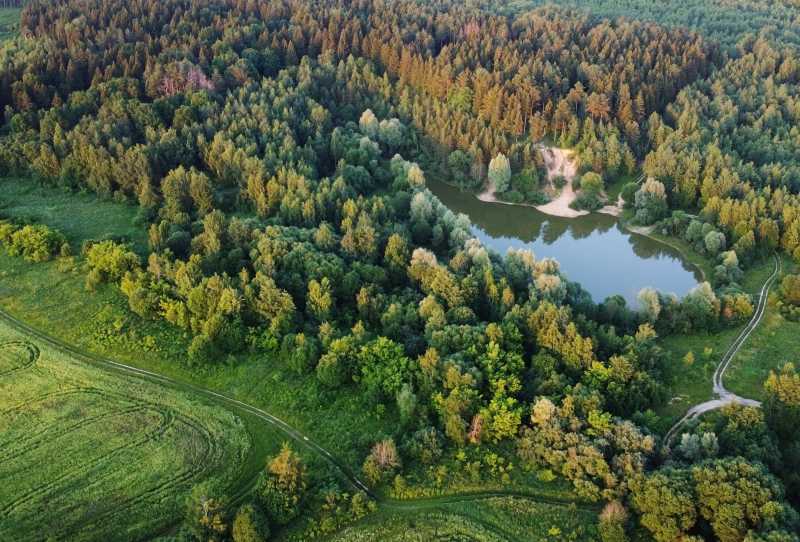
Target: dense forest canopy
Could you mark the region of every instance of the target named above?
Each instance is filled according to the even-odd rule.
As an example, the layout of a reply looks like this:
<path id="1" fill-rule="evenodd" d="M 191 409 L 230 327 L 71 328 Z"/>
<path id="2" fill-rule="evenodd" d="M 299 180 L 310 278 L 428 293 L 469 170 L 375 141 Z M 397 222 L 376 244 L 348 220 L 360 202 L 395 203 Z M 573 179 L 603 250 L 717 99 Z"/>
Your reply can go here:
<path id="1" fill-rule="evenodd" d="M 599 17 L 615 18 L 622 17 L 651 21 L 666 26 L 687 28 L 702 34 L 708 39 L 722 44 L 731 54 L 736 54 L 736 46 L 745 36 L 759 37 L 771 42 L 796 47 L 800 46 L 800 16 L 797 0 L 670 0 L 654 2 L 647 0 L 560 0 L 556 2 L 549 0 L 512 0 L 503 6 L 504 11 L 516 12 L 551 4 L 582 9 Z"/>
<path id="2" fill-rule="evenodd" d="M 743 321 L 753 313 L 752 298 L 736 287 L 740 260 L 779 246 L 800 258 L 800 209 L 796 138 L 798 66 L 793 52 L 750 38 L 731 62 L 715 43 L 691 31 L 549 7 L 518 15 L 500 15 L 491 3 L 454 1 L 215 0 L 33 0 L 23 11 L 21 36 L 0 48 L 0 105 L 3 109 L 0 168 L 46 183 L 140 206 L 138 222 L 148 231 L 149 251 L 139 255 L 121 238 L 96 239 L 81 246 L 89 290 L 104 282 L 117 285 L 138 317 L 172 325 L 191 336 L 187 365 L 218 365 L 244 351 L 265 353 L 299 374 L 313 375 L 324 390 L 360 394 L 398 414 L 396 434 L 377 438 L 363 470 L 372 484 L 391 482 L 403 463 L 434 465 L 446 450 L 508 445 L 521 465 L 565 476 L 582 498 L 629 507 L 655 539 L 796 540 L 794 504 L 800 494 L 794 470 L 800 459 L 783 421 L 797 414 L 797 376 L 791 366 L 774 378 L 765 415 L 734 409 L 721 415 L 715 436 L 688 434 L 675 454 L 665 458 L 646 424 L 664 401 L 676 368 L 656 342 L 657 335 L 711 329 Z M 647 224 L 666 217 L 666 224 L 719 260 L 717 291 L 704 282 L 683 299 L 643 290 L 642 310 L 633 312 L 618 295 L 596 305 L 584 290 L 563 278 L 557 262 L 518 250 L 501 257 L 472 237 L 468 217 L 451 213 L 424 186 L 432 169 L 480 186 L 489 175 L 504 179 L 541 163 L 537 146 L 544 138 L 577 148 L 582 170 L 595 182 L 643 167 L 650 179 L 633 188 L 637 219 Z M 283 524 L 295 517 L 305 483 L 290 451 L 284 451 L 260 489 L 269 520 Z M 35 262 L 72 254 L 66 239 L 45 226 L 1 221 L 0 242 L 8 252 Z M 729 494 L 744 479 L 741 497 L 722 503 L 716 493 Z M 701 209 L 699 217 L 669 213 L 670 208 Z M 748 432 L 758 433 L 762 447 L 747 447 Z"/>

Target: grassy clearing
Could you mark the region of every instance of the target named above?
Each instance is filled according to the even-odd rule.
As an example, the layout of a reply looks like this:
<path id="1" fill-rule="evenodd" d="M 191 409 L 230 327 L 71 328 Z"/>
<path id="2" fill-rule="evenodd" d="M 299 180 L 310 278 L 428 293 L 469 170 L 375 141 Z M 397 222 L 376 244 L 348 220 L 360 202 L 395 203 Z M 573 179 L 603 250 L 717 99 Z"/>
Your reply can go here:
<path id="1" fill-rule="evenodd" d="M 78 248 L 82 241 L 88 239 L 99 239 L 110 236 L 121 236 L 130 240 L 138 253 L 143 254 L 147 246 L 147 235 L 144 228 L 135 225 L 136 207 L 123 205 L 110 201 L 99 200 L 95 195 L 84 193 L 76 193 L 41 185 L 29 179 L 9 178 L 0 178 L 0 217 L 28 219 L 54 227 L 63 233 L 74 247 Z"/>
<path id="2" fill-rule="evenodd" d="M 110 373 L 80 361 L 47 344 L 29 338 L 0 321 L 0 480 L 0 540 L 41 540 L 53 535 L 74 540 L 134 540 L 172 526 L 182 515 L 187 494 L 194 484 L 213 478 L 231 489 L 237 485 L 241 466 L 253 450 L 243 422 L 228 411 L 202 403 L 185 394 L 134 378 Z"/>
<path id="3" fill-rule="evenodd" d="M 683 415 L 690 406 L 711 398 L 712 377 L 719 360 L 741 330 L 742 325 L 715 333 L 703 333 L 666 337 L 661 342 L 673 363 L 676 380 L 673 386 L 674 391 L 672 400 L 658 413 L 671 424 Z M 763 397 L 762 384 L 770 370 L 780 367 L 787 361 L 797 361 L 800 356 L 800 347 L 797 338 L 800 333 L 800 324 L 788 321 L 782 317 L 775 307 L 775 299 L 773 294 L 763 320 L 734 358 L 725 376 L 725 384 L 731 391 L 746 397 L 758 399 Z M 770 258 L 756 264 L 748 270 L 742 284 L 743 288 L 750 293 L 757 293 L 774 269 L 774 261 Z M 691 366 L 685 366 L 682 360 L 688 351 L 694 352 L 696 362 Z M 783 272 L 792 272 L 795 266 L 790 259 L 783 257 Z M 704 355 L 705 350 L 710 348 L 710 355 Z"/>
<path id="4" fill-rule="evenodd" d="M 34 327 L 78 348 L 156 372 L 177 380 L 220 392 L 275 414 L 316 440 L 357 470 L 378 434 L 391 434 L 397 423 L 394 414 L 382 411 L 355 393 L 331 392 L 321 387 L 313 374 L 297 376 L 275 360 L 260 355 L 246 355 L 219 360 L 218 364 L 207 368 L 188 368 L 183 362 L 190 337 L 180 330 L 161 321 L 145 321 L 131 312 L 123 295 L 113 286 L 102 286 L 92 293 L 86 291 L 80 261 L 73 263 L 63 260 L 33 265 L 0 250 L 0 306 Z M 135 208 L 109 201 L 103 202 L 90 195 L 76 194 L 47 187 L 31 188 L 28 181 L 0 179 L 0 216 L 33 217 L 64 232 L 73 245 L 79 246 L 82 240 L 110 235 L 124 235 L 143 248 L 146 244 L 145 230 L 132 224 Z M 328 470 L 327 464 L 314 456 L 318 467 Z"/>
<path id="5" fill-rule="evenodd" d="M 4 41 L 12 38 L 18 34 L 19 28 L 21 9 L 17 8 L 0 8 L 0 44 Z"/>
<path id="6" fill-rule="evenodd" d="M 393 541 L 464 540 L 477 541 L 545 541 L 594 540 L 597 513 L 570 506 L 550 505 L 512 497 L 498 497 L 476 501 L 465 501 L 446 504 L 434 504 L 406 510 L 383 510 L 330 538 L 334 541 L 370 541 L 374 540 Z"/>
<path id="7" fill-rule="evenodd" d="M 800 363 L 800 323 L 785 319 L 776 307 L 777 296 L 776 291 L 781 279 L 778 279 L 770 297 L 770 301 L 763 320 L 733 360 L 725 376 L 726 386 L 737 394 L 757 399 L 764 399 L 763 383 L 771 370 L 777 369 L 787 362 Z M 747 277 L 754 283 L 747 285 L 751 288 L 758 286 L 757 278 L 763 284 L 769 273 L 766 266 L 762 266 L 754 278 Z M 783 257 L 782 269 L 784 274 L 798 273 L 797 265 L 788 258 Z"/>

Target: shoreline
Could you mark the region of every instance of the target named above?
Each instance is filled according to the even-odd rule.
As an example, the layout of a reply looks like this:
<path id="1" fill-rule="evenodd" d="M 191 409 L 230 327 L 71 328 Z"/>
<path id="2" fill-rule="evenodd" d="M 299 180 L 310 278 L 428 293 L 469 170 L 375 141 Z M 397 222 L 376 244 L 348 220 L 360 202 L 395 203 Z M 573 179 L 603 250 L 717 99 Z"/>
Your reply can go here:
<path id="1" fill-rule="evenodd" d="M 621 227 L 630 233 L 642 236 L 671 248 L 679 253 L 681 258 L 699 273 L 702 282 L 710 282 L 704 269 L 698 264 L 693 261 L 685 251 L 685 249 L 671 242 L 670 237 L 664 238 L 658 237 L 654 235 L 655 226 L 636 226 L 632 225 L 626 220 L 619 219 L 619 223 Z"/>
<path id="2" fill-rule="evenodd" d="M 572 185 L 577 173 L 576 165 L 571 160 L 573 150 L 550 147 L 542 147 L 542 153 L 547 171 L 547 179 L 552 189 L 554 178 L 561 176 L 567 181 L 558 196 L 546 204 L 540 205 L 535 205 L 527 203 L 516 203 L 499 200 L 495 195 L 493 186 L 489 181 L 483 192 L 476 195 L 478 200 L 489 203 L 496 203 L 534 208 L 541 212 L 550 216 L 565 218 L 575 218 L 588 215 L 589 211 L 572 209 L 571 205 L 577 197 Z M 610 208 L 607 214 L 611 214 Z"/>

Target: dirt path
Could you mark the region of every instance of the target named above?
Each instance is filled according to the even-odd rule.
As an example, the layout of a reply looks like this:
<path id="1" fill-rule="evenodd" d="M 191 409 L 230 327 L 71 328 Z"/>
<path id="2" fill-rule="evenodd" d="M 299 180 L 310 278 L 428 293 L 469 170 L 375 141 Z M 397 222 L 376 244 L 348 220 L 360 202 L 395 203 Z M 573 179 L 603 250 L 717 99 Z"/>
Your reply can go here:
<path id="1" fill-rule="evenodd" d="M 549 147 L 542 147 L 541 150 L 547 172 L 548 181 L 552 184 L 556 177 L 562 176 L 567 182 L 561 190 L 559 196 L 548 203 L 535 207 L 540 211 L 549 215 L 570 218 L 586 215 L 590 212 L 572 209 L 570 205 L 577 197 L 573 187 L 573 182 L 577 175 L 577 171 L 572 150 Z"/>
<path id="2" fill-rule="evenodd" d="M 544 205 L 535 205 L 523 203 L 515 203 L 507 202 L 497 199 L 493 185 L 489 182 L 484 191 L 477 195 L 477 199 L 484 202 L 531 207 L 551 216 L 573 218 L 589 214 L 589 212 L 572 209 L 570 205 L 577 196 L 571 184 L 577 175 L 576 166 L 572 158 L 573 150 L 542 146 L 538 146 L 542 153 L 547 171 L 547 179 L 551 186 L 556 177 L 561 176 L 567 181 L 557 198 Z"/>
<path id="3" fill-rule="evenodd" d="M 738 404 L 746 406 L 760 407 L 761 403 L 756 400 L 741 397 L 726 389 L 723 380 L 725 374 L 732 360 L 755 329 L 760 323 L 765 313 L 768 302 L 769 291 L 780 273 L 781 267 L 781 259 L 775 254 L 775 268 L 773 272 L 763 285 L 759 295 L 758 303 L 753 316 L 750 321 L 740 333 L 723 356 L 714 373 L 712 383 L 712 390 L 716 398 L 693 406 L 669 431 L 665 437 L 664 443 L 668 446 L 684 425 L 690 420 L 710 411 L 718 409 L 730 404 Z"/>
<path id="4" fill-rule="evenodd" d="M 440 505 L 475 501 L 499 497 L 511 497 L 527 499 L 534 502 L 553 505 L 572 506 L 587 510 L 598 511 L 598 505 L 584 503 L 577 499 L 569 499 L 511 490 L 505 491 L 466 492 L 448 495 L 401 500 L 387 498 L 372 491 L 370 487 L 342 461 L 337 458 L 328 450 L 304 433 L 278 417 L 261 409 L 220 393 L 143 369 L 111 360 L 76 348 L 25 323 L 0 308 L 0 318 L 18 331 L 34 338 L 68 354 L 77 360 L 109 371 L 130 375 L 171 388 L 190 392 L 216 403 L 233 412 L 245 413 L 255 417 L 281 431 L 288 437 L 322 458 L 349 483 L 357 490 L 361 490 L 381 505 L 391 509 L 413 511 L 433 508 Z M 235 495 L 234 500 L 246 495 Z M 256 482 L 255 478 L 250 485 Z"/>

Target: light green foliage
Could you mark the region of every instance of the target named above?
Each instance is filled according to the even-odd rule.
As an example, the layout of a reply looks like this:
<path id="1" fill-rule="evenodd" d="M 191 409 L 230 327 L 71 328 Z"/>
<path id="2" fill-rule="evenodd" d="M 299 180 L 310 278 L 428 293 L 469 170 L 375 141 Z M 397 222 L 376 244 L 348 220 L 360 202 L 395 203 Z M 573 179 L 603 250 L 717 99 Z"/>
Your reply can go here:
<path id="1" fill-rule="evenodd" d="M 693 527 L 697 519 L 697 513 L 690 481 L 683 473 L 666 470 L 666 471 L 653 474 L 636 483 L 633 488 L 632 502 L 635 509 L 640 515 L 640 523 L 649 530 L 657 542 L 670 542 L 679 539 Z"/>
<path id="2" fill-rule="evenodd" d="M 603 179 L 599 174 L 592 172 L 588 172 L 583 175 L 580 180 L 580 189 L 595 194 L 599 193 L 604 187 Z"/>
<path id="3" fill-rule="evenodd" d="M 91 245 L 86 252 L 86 262 L 89 272 L 87 279 L 87 284 L 93 287 L 100 283 L 107 282 L 115 283 L 120 281 L 127 272 L 137 269 L 140 264 L 138 256 L 127 246 L 119 244 L 109 240 Z"/>
<path id="4" fill-rule="evenodd" d="M 511 172 L 510 164 L 508 158 L 502 153 L 497 155 L 490 161 L 488 171 L 488 178 L 496 193 L 501 193 L 505 192 L 510 188 Z"/>
<path id="5" fill-rule="evenodd" d="M 393 397 L 400 392 L 403 384 L 410 382 L 412 365 L 410 359 L 404 355 L 402 346 L 384 337 L 381 337 L 362 346 L 357 355 L 356 361 L 360 374 L 359 381 L 372 396 Z"/>
<path id="6" fill-rule="evenodd" d="M 640 189 L 636 192 L 634 200 L 634 207 L 636 211 L 635 217 L 637 222 L 644 225 L 649 225 L 665 217 L 668 211 L 665 188 L 664 184 L 652 178 L 648 178 L 642 185 Z"/>
<path id="7" fill-rule="evenodd" d="M 0 222 L 0 241 L 5 247 L 9 254 L 13 256 L 20 256 L 31 262 L 43 262 L 49 260 L 58 254 L 66 240 L 62 234 L 44 225 L 39 224 L 33 225 L 27 225 L 17 228 L 10 224 Z"/>
<path id="8" fill-rule="evenodd" d="M 717 538 L 722 542 L 735 542 L 742 539 L 750 530 L 757 530 L 780 523 L 784 518 L 784 505 L 780 502 L 783 496 L 780 484 L 760 466 L 740 459 L 734 459 L 702 464 L 692 469 L 692 477 L 696 489 L 699 514 L 710 523 Z"/>
<path id="9" fill-rule="evenodd" d="M 794 275 L 790 274 L 785 276 L 781 282 L 780 289 L 781 298 L 783 302 L 792 307 L 800 307 L 800 275 Z"/>
<path id="10" fill-rule="evenodd" d="M 261 511 L 255 506 L 251 504 L 247 504 L 240 507 L 237 511 L 232 525 L 231 536 L 234 542 L 266 542 L 269 538 L 270 533 L 268 521 Z"/>

